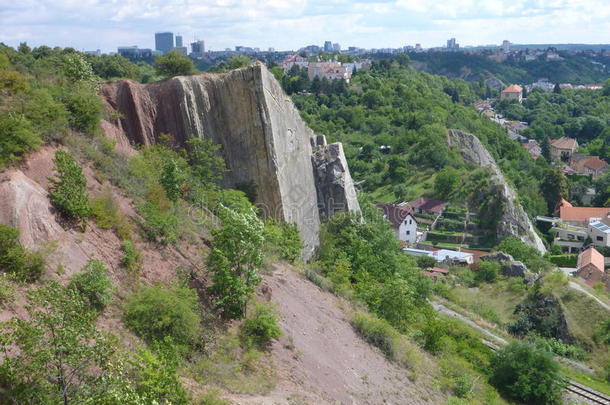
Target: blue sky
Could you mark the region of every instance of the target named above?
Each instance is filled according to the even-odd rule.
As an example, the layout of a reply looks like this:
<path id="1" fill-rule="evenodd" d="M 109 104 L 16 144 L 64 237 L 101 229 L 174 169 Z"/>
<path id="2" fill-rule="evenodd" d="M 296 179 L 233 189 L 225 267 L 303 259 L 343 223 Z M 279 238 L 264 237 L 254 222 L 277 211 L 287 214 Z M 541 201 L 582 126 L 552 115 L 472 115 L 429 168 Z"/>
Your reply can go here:
<path id="1" fill-rule="evenodd" d="M 115 51 L 119 45 L 138 45 L 142 47 L 154 47 L 154 31 L 170 31 L 183 34 L 186 43 L 196 37 L 205 40 L 207 49 L 220 50 L 237 45 L 282 49 L 297 49 L 308 44 L 321 44 L 328 39 L 343 46 L 376 47 L 395 47 L 420 43 L 425 47 L 440 46 L 451 36 L 463 45 L 499 44 L 504 38 L 516 43 L 610 43 L 610 0 L 335 0 L 52 0 L 0 0 L 0 42 L 15 46 L 25 40 L 31 45 L 71 46 L 83 50 Z"/>

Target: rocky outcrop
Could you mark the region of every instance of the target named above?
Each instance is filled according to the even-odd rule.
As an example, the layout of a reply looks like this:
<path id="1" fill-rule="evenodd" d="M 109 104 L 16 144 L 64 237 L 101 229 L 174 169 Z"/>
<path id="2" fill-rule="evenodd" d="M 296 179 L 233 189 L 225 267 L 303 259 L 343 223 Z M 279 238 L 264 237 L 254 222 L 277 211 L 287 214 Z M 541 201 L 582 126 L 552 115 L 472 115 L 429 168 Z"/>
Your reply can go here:
<path id="1" fill-rule="evenodd" d="M 108 83 L 101 88 L 109 108 L 121 114 L 116 122 L 104 126 L 105 131 L 116 140 L 122 134 L 125 139 L 118 141 L 147 145 L 155 143 L 161 134 L 169 134 L 177 145 L 182 145 L 191 137 L 208 138 L 221 145 L 221 153 L 229 169 L 222 182 L 224 187 L 234 187 L 241 183 L 255 183 L 257 191 L 257 204 L 267 216 L 296 223 L 305 243 L 304 258 L 310 257 L 318 243 L 320 220 L 318 206 L 328 206 L 327 201 L 318 201 L 318 195 L 350 202 L 344 206 L 346 210 L 357 210 L 358 206 L 354 202 L 354 187 L 340 146 L 328 145 L 328 164 L 320 162 L 339 177 L 314 175 L 310 139 L 315 135 L 303 122 L 290 99 L 284 93 L 272 74 L 261 63 L 221 75 L 213 74 L 179 77 L 156 83 L 144 85 L 128 81 Z M 324 190 L 320 195 L 316 190 Z"/>
<path id="2" fill-rule="evenodd" d="M 318 197 L 320 214 L 324 217 L 329 217 L 338 212 L 358 212 L 360 209 L 350 173 L 341 143 L 335 143 L 328 145 L 324 136 L 317 136 L 312 138 L 313 155 L 312 159 L 314 170 L 314 175 Z"/>
<path id="3" fill-rule="evenodd" d="M 517 237 L 527 244 L 534 247 L 542 253 L 546 253 L 546 249 L 541 239 L 536 233 L 531 221 L 521 206 L 517 203 L 517 196 L 515 192 L 507 182 L 492 156 L 477 137 L 471 134 L 461 131 L 452 129 L 448 131 L 448 141 L 449 145 L 460 149 L 462 156 L 466 162 L 491 169 L 492 173 L 491 182 L 497 189 L 503 200 L 503 211 L 497 229 L 497 238 L 502 239 L 509 236 L 513 236 Z"/>
<path id="4" fill-rule="evenodd" d="M 497 262 L 501 264 L 501 270 L 503 275 L 510 277 L 522 277 L 530 285 L 539 279 L 539 274 L 532 273 L 523 262 L 515 260 L 511 255 L 500 251 L 481 256 L 480 260 Z"/>

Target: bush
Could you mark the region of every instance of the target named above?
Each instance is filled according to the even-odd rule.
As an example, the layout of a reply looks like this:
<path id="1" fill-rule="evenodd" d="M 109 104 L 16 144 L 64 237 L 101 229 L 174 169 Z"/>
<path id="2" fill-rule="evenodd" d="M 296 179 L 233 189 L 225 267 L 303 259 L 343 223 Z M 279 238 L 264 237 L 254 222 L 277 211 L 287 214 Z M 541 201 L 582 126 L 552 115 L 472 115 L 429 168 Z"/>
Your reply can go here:
<path id="1" fill-rule="evenodd" d="M 274 305 L 263 303 L 257 303 L 249 317 L 245 319 L 241 327 L 241 336 L 243 341 L 248 345 L 253 345 L 262 350 L 268 347 L 272 339 L 276 339 L 280 337 L 282 333 L 278 325 L 278 314 Z"/>
<path id="2" fill-rule="evenodd" d="M 493 283 L 497 278 L 500 271 L 501 266 L 499 263 L 490 261 L 480 261 L 478 264 L 478 268 L 475 272 L 475 280 L 478 282 L 482 282 Z"/>
<path id="3" fill-rule="evenodd" d="M 561 396 L 564 383 L 559 371 L 559 364 L 554 361 L 549 353 L 539 349 L 532 345 L 517 342 L 512 343 L 498 351 L 492 361 L 491 367 L 492 373 L 490 381 L 497 389 L 509 398 L 529 404 L 561 404 Z"/>
<path id="4" fill-rule="evenodd" d="M 200 317 L 197 312 L 198 304 L 195 292 L 189 288 L 183 287 L 163 288 L 159 286 L 144 286 L 129 299 L 125 306 L 124 318 L 126 326 L 149 343 L 162 340 L 166 337 L 170 337 L 177 345 L 189 346 L 196 343 L 200 332 Z"/>
<path id="5" fill-rule="evenodd" d="M 32 125 L 30 121 L 21 115 L 13 113 L 0 113 L 0 167 L 7 165 L 16 161 L 28 153 L 36 149 L 43 144 L 39 135 Z"/>
<path id="6" fill-rule="evenodd" d="M 417 266 L 422 269 L 428 269 L 437 266 L 437 262 L 435 258 L 428 256 L 420 256 L 416 258 L 417 264 Z"/>
<path id="7" fill-rule="evenodd" d="M 548 260 L 552 263 L 560 267 L 576 267 L 578 255 L 574 254 L 561 254 L 557 255 L 549 255 Z"/>
<path id="8" fill-rule="evenodd" d="M 19 281 L 32 282 L 38 280 L 44 271 L 44 259 L 39 253 L 28 253 L 26 249 L 22 246 L 18 239 L 19 233 L 17 229 L 0 224 L 0 270 L 6 272 Z"/>
<path id="9" fill-rule="evenodd" d="M 197 403 L 199 405 L 231 405 L 232 403 L 228 400 L 221 398 L 219 392 L 216 390 L 211 390 L 206 393 L 200 397 Z"/>
<path id="10" fill-rule="evenodd" d="M 113 285 L 107 274 L 108 271 L 103 262 L 91 258 L 82 269 L 82 272 L 72 277 L 68 287 L 75 289 L 89 304 L 93 309 L 99 312 L 103 311 L 106 306 L 111 300 L 113 292 Z"/>
<path id="11" fill-rule="evenodd" d="M 141 254 L 134 243 L 130 240 L 124 240 L 121 247 L 123 252 L 123 256 L 121 260 L 121 264 L 126 268 L 132 272 L 138 271 L 140 267 L 141 258 Z"/>
<path id="12" fill-rule="evenodd" d="M 279 225 L 271 221 L 270 221 L 265 224 L 264 234 L 266 244 L 273 250 L 277 251 L 280 257 L 288 262 L 293 263 L 299 258 L 304 245 L 300 237 L 296 224 L 292 223 L 281 222 Z"/>
<path id="13" fill-rule="evenodd" d="M 132 228 L 129 222 L 121 213 L 118 204 L 113 195 L 111 190 L 107 189 L 103 193 L 92 198 L 90 204 L 92 216 L 95 220 L 97 225 L 102 229 L 112 229 L 120 239 L 129 239 L 131 236 Z"/>
<path id="14" fill-rule="evenodd" d="M 3 305 L 9 303 L 14 299 L 15 295 L 15 287 L 13 283 L 4 274 L 0 274 L 0 305 Z"/>
<path id="15" fill-rule="evenodd" d="M 99 124 L 102 117 L 103 109 L 101 99 L 94 91 L 87 86 L 83 86 L 76 89 L 72 89 L 64 98 L 64 103 L 70 114 L 68 120 L 72 128 L 81 132 L 92 135 L 97 133 L 99 129 Z"/>
<path id="16" fill-rule="evenodd" d="M 175 243 L 177 240 L 177 232 L 178 218 L 167 210 L 162 208 L 158 204 L 148 201 L 138 206 L 138 211 L 144 220 L 145 221 L 140 221 L 145 237 L 150 241 L 162 244 Z"/>
<path id="17" fill-rule="evenodd" d="M 189 75 L 193 73 L 194 69 L 193 63 L 191 59 L 181 54 L 177 51 L 171 51 L 163 55 L 155 58 L 155 66 L 157 74 L 168 77 L 171 77 L 179 75 Z"/>
<path id="18" fill-rule="evenodd" d="M 67 218 L 81 221 L 83 227 L 86 227 L 86 222 L 90 215 L 91 211 L 86 191 L 86 181 L 81 168 L 70 154 L 62 149 L 56 152 L 54 160 L 55 167 L 54 168 L 57 173 L 56 178 L 49 178 L 50 184 L 49 192 L 51 201 L 56 208 Z"/>

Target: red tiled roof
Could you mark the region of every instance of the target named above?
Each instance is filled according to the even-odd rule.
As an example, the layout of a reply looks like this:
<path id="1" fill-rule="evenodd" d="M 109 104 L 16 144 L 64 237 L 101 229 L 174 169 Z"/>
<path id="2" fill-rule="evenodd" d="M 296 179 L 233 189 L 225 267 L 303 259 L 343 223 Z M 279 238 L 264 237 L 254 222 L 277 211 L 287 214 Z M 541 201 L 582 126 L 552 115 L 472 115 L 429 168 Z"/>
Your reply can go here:
<path id="1" fill-rule="evenodd" d="M 438 267 L 434 267 L 428 270 L 428 271 L 432 272 L 445 274 L 449 274 L 449 270 L 443 269 Z"/>
<path id="2" fill-rule="evenodd" d="M 441 276 L 440 274 L 428 271 L 421 271 L 422 274 L 432 278 L 436 278 Z"/>
<path id="3" fill-rule="evenodd" d="M 394 228 L 398 229 L 401 223 L 409 214 L 413 215 L 413 210 L 410 206 L 406 205 L 400 206 L 395 204 L 387 203 L 375 202 L 374 204 L 382 210 L 385 217 L 392 225 Z"/>
<path id="4" fill-rule="evenodd" d="M 502 89 L 502 93 L 522 93 L 522 87 L 518 85 L 513 85 L 509 86 L 503 90 Z"/>
<path id="5" fill-rule="evenodd" d="M 602 272 L 604 271 L 604 256 L 600 253 L 595 249 L 595 248 L 591 247 L 580 253 L 578 257 L 577 268 L 579 269 L 590 264 L 594 266 L 594 267 Z"/>
<path id="6" fill-rule="evenodd" d="M 576 222 L 588 222 L 590 218 L 602 218 L 606 216 L 610 212 L 610 208 L 604 207 L 575 207 L 571 206 L 560 206 L 560 217 L 563 221 Z"/>
<path id="7" fill-rule="evenodd" d="M 585 161 L 584 166 L 593 170 L 598 170 L 607 166 L 608 166 L 608 163 L 603 160 L 602 160 L 597 157 L 591 157 Z"/>
<path id="8" fill-rule="evenodd" d="M 577 142 L 574 138 L 564 137 L 560 137 L 562 138 L 552 140 L 550 141 L 550 145 L 558 149 L 568 149 L 572 150 L 576 148 L 577 146 Z"/>
<path id="9" fill-rule="evenodd" d="M 433 212 L 437 213 L 442 211 L 447 206 L 447 202 L 441 200 L 437 200 L 429 199 L 425 197 L 420 197 L 406 204 L 414 209 L 419 209 L 425 211 Z"/>

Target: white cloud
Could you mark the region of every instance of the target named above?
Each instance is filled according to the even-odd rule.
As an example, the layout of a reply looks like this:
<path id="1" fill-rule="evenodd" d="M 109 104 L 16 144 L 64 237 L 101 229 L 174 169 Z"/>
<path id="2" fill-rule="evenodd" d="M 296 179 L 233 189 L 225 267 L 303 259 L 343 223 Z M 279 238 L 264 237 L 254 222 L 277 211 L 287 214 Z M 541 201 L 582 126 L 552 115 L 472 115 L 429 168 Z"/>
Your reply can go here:
<path id="1" fill-rule="evenodd" d="M 524 43 L 582 42 L 597 43 L 609 42 L 610 1 L 605 0 L 315 0 L 11 0 L 0 0 L 0 40 L 14 46 L 24 40 L 33 45 L 45 44 L 111 51 L 120 45 L 137 44 L 143 47 L 153 47 L 154 31 L 170 30 L 181 33 L 187 41 L 196 36 L 204 40 L 213 50 L 240 45 L 294 49 L 309 44 L 332 40 L 345 46 L 392 47 L 419 42 L 426 46 L 442 45 L 447 37 L 456 37 L 461 44 L 497 43 L 503 39 Z"/>

